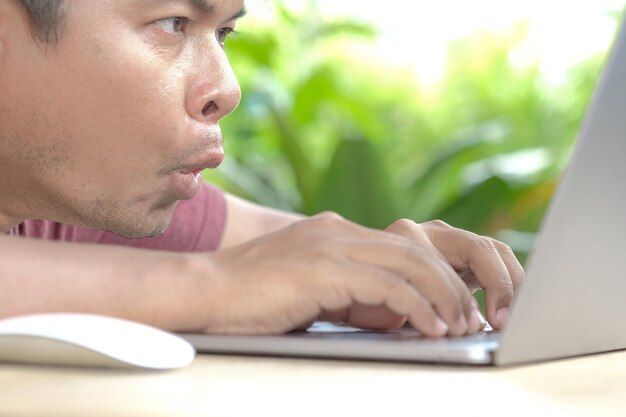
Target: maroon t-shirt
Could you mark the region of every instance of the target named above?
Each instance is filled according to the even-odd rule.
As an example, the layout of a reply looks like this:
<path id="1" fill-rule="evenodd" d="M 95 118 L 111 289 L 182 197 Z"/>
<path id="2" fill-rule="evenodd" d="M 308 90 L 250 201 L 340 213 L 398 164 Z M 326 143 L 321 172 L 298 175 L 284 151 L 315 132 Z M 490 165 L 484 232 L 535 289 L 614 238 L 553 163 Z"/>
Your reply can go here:
<path id="1" fill-rule="evenodd" d="M 141 248 L 183 252 L 204 251 L 211 251 L 217 249 L 221 241 L 224 230 L 226 218 L 226 201 L 222 191 L 211 185 L 203 183 L 198 192 L 192 199 L 179 202 L 175 210 L 167 231 L 162 236 L 137 239 L 127 239 L 109 232 L 43 220 L 27 220 L 10 230 L 9 234 L 13 235 L 52 240 L 88 243 L 115 244 Z"/>

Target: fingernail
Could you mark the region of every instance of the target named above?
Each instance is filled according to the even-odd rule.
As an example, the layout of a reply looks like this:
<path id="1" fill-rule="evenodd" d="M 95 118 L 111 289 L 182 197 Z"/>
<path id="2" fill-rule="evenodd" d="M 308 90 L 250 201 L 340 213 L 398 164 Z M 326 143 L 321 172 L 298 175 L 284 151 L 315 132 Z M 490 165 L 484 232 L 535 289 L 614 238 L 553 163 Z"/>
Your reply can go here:
<path id="1" fill-rule="evenodd" d="M 509 319 L 510 311 L 509 307 L 504 307 L 500 309 L 499 309 L 496 314 L 496 320 L 501 326 L 507 323 L 508 319 Z"/>
<path id="2" fill-rule="evenodd" d="M 449 328 L 447 324 L 443 321 L 441 319 L 437 318 L 436 320 L 435 329 L 437 336 L 445 336 L 448 332 Z"/>
<path id="3" fill-rule="evenodd" d="M 479 310 L 475 309 L 471 312 L 469 323 L 469 330 L 470 332 L 474 332 L 479 331 L 484 329 L 486 325 L 486 321 L 482 315 Z"/>

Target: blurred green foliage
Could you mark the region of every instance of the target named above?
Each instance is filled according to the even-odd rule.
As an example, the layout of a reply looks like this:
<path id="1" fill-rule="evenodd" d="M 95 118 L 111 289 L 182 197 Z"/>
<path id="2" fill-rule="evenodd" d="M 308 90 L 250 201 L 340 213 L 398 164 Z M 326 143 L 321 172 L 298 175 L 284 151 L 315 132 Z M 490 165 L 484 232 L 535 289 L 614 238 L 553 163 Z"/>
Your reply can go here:
<path id="1" fill-rule="evenodd" d="M 510 51 L 523 41 L 527 28 L 522 24 L 508 35 L 478 34 L 453 44 L 447 73 L 437 93 L 421 88 L 413 75 L 373 59 L 366 61 L 350 53 L 352 45 L 373 43 L 375 29 L 356 22 L 324 19 L 314 7 L 302 14 L 293 13 L 277 2 L 272 2 L 278 21 L 231 40 L 227 49 L 244 94 L 239 109 L 222 122 L 226 143 L 227 161 L 217 170 L 206 174 L 207 179 L 234 193 L 266 205 L 312 214 L 324 210 L 334 210 L 353 220 L 369 226 L 382 228 L 403 216 L 419 222 L 437 218 L 459 227 L 500 238 L 511 245 L 523 259 L 565 163 L 604 58 L 596 55 L 572 69 L 566 82 L 555 86 L 544 83 L 537 65 L 517 70 L 510 64 Z"/>

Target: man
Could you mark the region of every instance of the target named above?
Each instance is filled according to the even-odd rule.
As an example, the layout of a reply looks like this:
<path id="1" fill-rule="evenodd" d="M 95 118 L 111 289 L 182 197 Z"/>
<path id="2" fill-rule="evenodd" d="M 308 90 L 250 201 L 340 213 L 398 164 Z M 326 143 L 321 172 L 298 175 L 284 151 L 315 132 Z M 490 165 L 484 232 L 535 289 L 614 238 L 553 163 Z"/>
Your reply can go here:
<path id="1" fill-rule="evenodd" d="M 329 212 L 308 218 L 255 205 L 224 193 L 201 182 L 201 170 L 218 166 L 224 157 L 218 121 L 236 108 L 241 95 L 222 45 L 244 11 L 243 0 L 3 0 L 0 4 L 0 231 L 0 317 L 47 311 L 80 311 L 124 317 L 172 330 L 229 333 L 277 333 L 305 327 L 317 319 L 331 319 L 366 328 L 391 329 L 408 322 L 428 336 L 473 334 L 486 325 L 470 292 L 479 285 L 485 289 L 487 318 L 495 329 L 504 326 L 515 292 L 523 280 L 523 271 L 510 249 L 501 243 L 436 221 L 423 224 L 401 219 L 382 231 L 364 228 Z"/>

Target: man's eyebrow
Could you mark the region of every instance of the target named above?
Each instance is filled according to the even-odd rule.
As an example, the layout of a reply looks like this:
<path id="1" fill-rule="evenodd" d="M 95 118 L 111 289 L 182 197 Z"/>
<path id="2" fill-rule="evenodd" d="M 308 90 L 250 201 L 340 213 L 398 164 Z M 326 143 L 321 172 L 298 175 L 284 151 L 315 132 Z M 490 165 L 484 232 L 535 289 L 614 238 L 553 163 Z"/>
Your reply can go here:
<path id="1" fill-rule="evenodd" d="M 210 3 L 210 0 L 150 0 L 154 3 L 187 3 L 194 8 L 199 10 L 205 14 L 209 15 L 213 14 L 215 7 L 214 5 Z M 228 21 L 240 18 L 246 15 L 247 12 L 245 4 L 238 12 L 228 19 Z"/>
<path id="2" fill-rule="evenodd" d="M 244 17 L 247 13 L 247 9 L 245 5 L 245 3 L 240 10 L 229 19 L 229 20 L 233 20 L 238 19 Z M 197 0 L 193 0 L 195 1 Z"/>
<path id="3" fill-rule="evenodd" d="M 214 10 L 214 6 L 207 1 L 209 0 L 187 0 L 194 8 L 199 9 L 205 13 L 208 14 L 212 14 Z"/>

